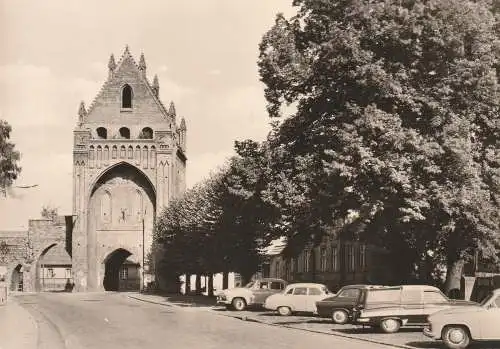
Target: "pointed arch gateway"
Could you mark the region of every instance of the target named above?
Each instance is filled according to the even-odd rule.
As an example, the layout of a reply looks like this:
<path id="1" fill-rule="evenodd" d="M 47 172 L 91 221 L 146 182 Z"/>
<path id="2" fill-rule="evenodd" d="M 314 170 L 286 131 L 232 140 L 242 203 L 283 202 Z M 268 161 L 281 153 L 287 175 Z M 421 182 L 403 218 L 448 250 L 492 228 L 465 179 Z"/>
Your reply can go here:
<path id="1" fill-rule="evenodd" d="M 138 290 L 141 284 L 144 260 L 151 247 L 153 226 L 156 213 L 156 189 L 146 174 L 139 168 L 127 162 L 123 161 L 108 168 L 100 174 L 91 187 L 89 195 L 89 209 L 87 218 L 88 236 L 88 283 L 89 289 L 114 291 L 133 290 Z"/>

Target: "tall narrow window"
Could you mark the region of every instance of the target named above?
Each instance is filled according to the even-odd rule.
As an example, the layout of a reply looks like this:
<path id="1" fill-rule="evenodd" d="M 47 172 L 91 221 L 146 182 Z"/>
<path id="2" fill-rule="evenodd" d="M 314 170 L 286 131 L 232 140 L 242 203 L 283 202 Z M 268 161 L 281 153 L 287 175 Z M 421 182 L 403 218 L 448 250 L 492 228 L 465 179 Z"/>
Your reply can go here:
<path id="1" fill-rule="evenodd" d="M 136 165 L 140 165 L 141 159 L 141 150 L 139 144 L 137 147 L 136 145 L 135 155 L 135 159 Z"/>
<path id="2" fill-rule="evenodd" d="M 320 252 L 320 271 L 324 271 L 323 272 L 327 270 L 327 258 L 326 249 L 325 247 L 321 247 Z"/>
<path id="3" fill-rule="evenodd" d="M 128 148 L 128 159 L 133 159 L 133 148 L 134 147 L 130 146 Z"/>
<path id="4" fill-rule="evenodd" d="M 143 148 L 143 155 L 142 160 L 143 164 L 143 168 L 147 169 L 148 167 L 148 149 L 145 145 Z"/>
<path id="5" fill-rule="evenodd" d="M 339 257 L 338 248 L 335 244 L 335 246 L 332 246 L 332 271 L 334 272 L 338 272 L 339 270 Z"/>
<path id="6" fill-rule="evenodd" d="M 347 251 L 346 256 L 347 271 L 350 272 L 354 272 L 355 270 L 355 261 L 354 246 L 349 244 L 345 247 Z"/>
<path id="7" fill-rule="evenodd" d="M 109 147 L 106 145 L 104 148 L 103 161 L 104 159 L 104 165 L 108 165 L 109 161 Z"/>
<path id="8" fill-rule="evenodd" d="M 92 168 L 94 167 L 95 159 L 95 153 L 94 146 L 90 146 L 89 151 L 89 157 L 90 167 Z"/>
<path id="9" fill-rule="evenodd" d="M 126 148 L 123 144 L 120 149 L 120 158 L 126 158 Z"/>
<path id="10" fill-rule="evenodd" d="M 361 245 L 359 248 L 359 263 L 360 267 L 364 272 L 367 268 L 366 249 L 366 245 Z"/>
<path id="11" fill-rule="evenodd" d="M 150 168 L 153 169 L 155 168 L 156 160 L 156 150 L 154 146 L 151 146 L 150 151 Z"/>
<path id="12" fill-rule="evenodd" d="M 97 168 L 100 168 L 101 167 L 102 159 L 102 148 L 101 146 L 97 146 Z"/>
<path id="13" fill-rule="evenodd" d="M 117 158 L 117 147 L 115 144 L 112 148 L 112 158 L 115 159 Z"/>
<path id="14" fill-rule="evenodd" d="M 122 108 L 132 108 L 132 88 L 127 84 L 123 87 L 122 94 Z"/>

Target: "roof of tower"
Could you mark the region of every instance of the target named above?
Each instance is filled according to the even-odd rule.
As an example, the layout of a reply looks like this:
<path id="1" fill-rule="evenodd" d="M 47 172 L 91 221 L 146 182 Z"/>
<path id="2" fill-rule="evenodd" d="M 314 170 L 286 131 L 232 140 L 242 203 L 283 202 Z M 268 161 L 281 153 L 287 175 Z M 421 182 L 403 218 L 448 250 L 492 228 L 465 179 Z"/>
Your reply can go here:
<path id="1" fill-rule="evenodd" d="M 155 81 L 153 81 L 153 86 L 146 77 L 141 79 L 141 80 L 145 85 L 151 96 L 155 101 L 164 115 L 172 117 L 171 111 L 173 104 L 172 102 L 169 109 L 166 108 L 158 96 L 154 93 Z M 117 64 L 115 70 L 114 68 L 115 73 L 118 73 L 124 64 L 129 63 L 137 69 L 137 73 L 139 74 L 141 70 L 130 52 L 129 46 L 127 44 Z M 112 82 L 114 78 L 113 76 L 108 76 L 107 80 L 103 84 L 90 105 L 87 110 L 87 114 L 91 113 L 95 107 L 98 100 L 103 96 L 103 92 Z M 141 60 L 142 60 L 144 56 L 142 53 Z M 175 117 L 175 107 L 173 110 Z M 158 79 L 156 76 L 156 84 Z M 114 58 L 112 54 L 113 60 Z M 145 66 L 145 59 L 144 64 Z M 111 56 L 110 59 L 111 62 Z"/>

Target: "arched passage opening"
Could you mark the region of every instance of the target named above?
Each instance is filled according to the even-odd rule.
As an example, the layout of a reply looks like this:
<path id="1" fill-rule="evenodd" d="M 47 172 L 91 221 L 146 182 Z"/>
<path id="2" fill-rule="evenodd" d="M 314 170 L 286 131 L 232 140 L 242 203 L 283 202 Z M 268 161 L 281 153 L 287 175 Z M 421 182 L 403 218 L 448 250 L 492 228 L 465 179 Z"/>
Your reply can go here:
<path id="1" fill-rule="evenodd" d="M 73 283 L 72 274 L 72 263 L 71 258 L 66 250 L 65 245 L 54 243 L 45 248 L 38 259 L 36 266 L 36 291 L 45 291 L 58 292 L 68 290 L 68 288 L 72 288 Z"/>
<path id="2" fill-rule="evenodd" d="M 127 250 L 120 248 L 108 255 L 104 262 L 105 266 L 105 271 L 103 283 L 104 289 L 107 291 L 136 291 L 140 289 L 140 265 L 129 258 L 132 254 Z"/>
<path id="3" fill-rule="evenodd" d="M 140 169 L 126 162 L 122 162 L 109 168 L 100 175 L 92 185 L 88 201 L 87 230 L 88 290 L 137 290 L 140 284 L 140 280 L 148 280 L 147 270 L 140 269 L 152 245 L 154 223 L 156 208 L 156 197 L 155 188 L 145 173 Z M 118 277 L 121 263 L 129 266 L 122 271 L 122 279 Z M 132 276 L 136 274 L 136 269 L 141 270 L 139 279 Z M 131 254 L 135 263 L 129 261 Z"/>
<path id="4" fill-rule="evenodd" d="M 23 274 L 22 265 L 18 264 L 13 270 L 12 272 L 10 286 L 10 290 L 13 291 L 23 291 Z"/>

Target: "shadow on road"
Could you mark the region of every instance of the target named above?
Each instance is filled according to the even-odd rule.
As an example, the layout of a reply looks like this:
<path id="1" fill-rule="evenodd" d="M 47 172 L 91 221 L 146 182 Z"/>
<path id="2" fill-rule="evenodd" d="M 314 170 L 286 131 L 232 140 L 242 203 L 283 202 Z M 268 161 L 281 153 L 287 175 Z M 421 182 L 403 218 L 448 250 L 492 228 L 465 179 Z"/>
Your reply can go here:
<path id="1" fill-rule="evenodd" d="M 334 329 L 334 331 L 343 333 L 348 334 L 353 334 L 382 333 L 380 332 L 382 331 L 377 328 L 365 327 L 355 327 L 357 328 L 352 328 Z M 422 332 L 422 328 L 402 328 L 397 332 L 400 333 L 407 333 Z"/>
<path id="2" fill-rule="evenodd" d="M 444 344 L 440 341 L 416 341 L 412 342 L 409 342 L 405 344 L 408 346 L 416 348 L 429 349 L 445 348 Z M 495 349 L 500 348 L 500 342 L 485 342 L 483 343 L 473 343 L 467 348 L 470 349 Z"/>

